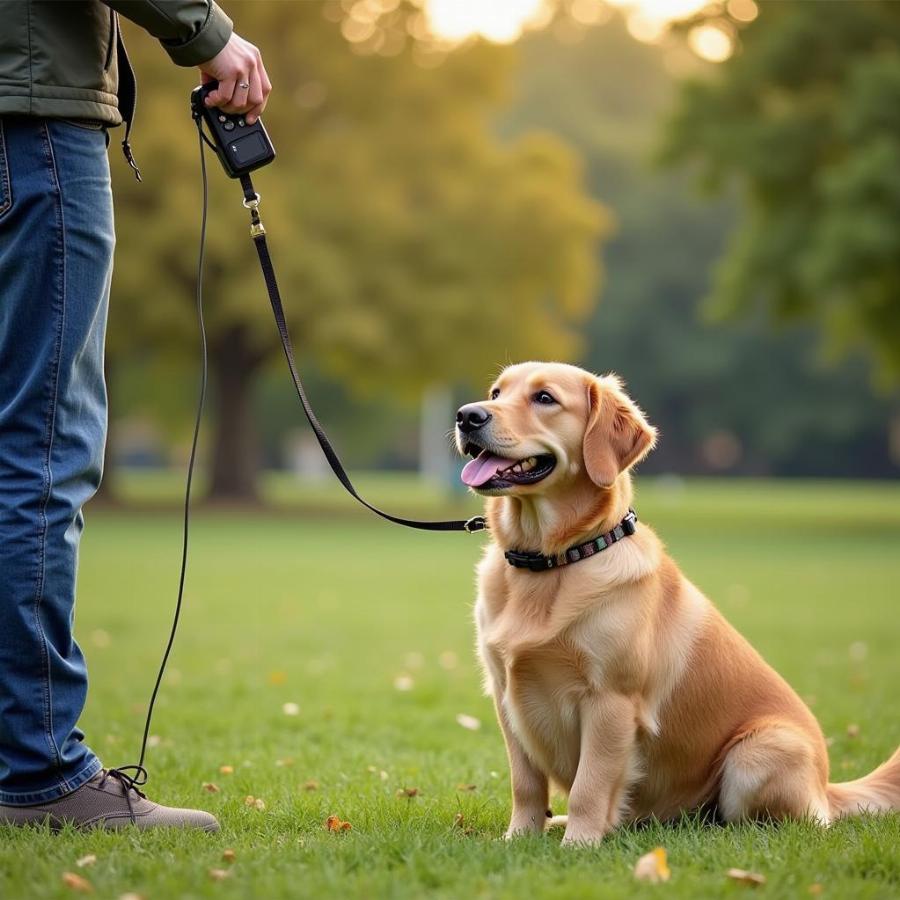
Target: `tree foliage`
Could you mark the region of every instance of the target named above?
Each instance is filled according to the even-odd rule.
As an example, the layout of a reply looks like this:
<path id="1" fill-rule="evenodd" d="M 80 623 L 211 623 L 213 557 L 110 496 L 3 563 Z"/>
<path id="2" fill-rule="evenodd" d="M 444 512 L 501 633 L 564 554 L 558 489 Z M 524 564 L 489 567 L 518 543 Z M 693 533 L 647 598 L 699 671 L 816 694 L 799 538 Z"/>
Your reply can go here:
<path id="1" fill-rule="evenodd" d="M 775 2 L 763 0 L 759 17 L 740 32 L 740 51 L 711 77 L 687 83 L 669 127 L 667 155 L 671 161 L 697 161 L 707 186 L 717 191 L 734 181 L 740 186 L 744 213 L 718 270 L 710 301 L 716 313 L 727 317 L 762 307 L 778 320 L 805 319 L 817 321 L 835 352 L 862 345 L 871 353 L 882 377 L 900 378 L 900 57 L 900 4 L 883 0 L 848 3 Z"/>
<path id="2" fill-rule="evenodd" d="M 303 358 L 364 392 L 387 388 L 413 395 L 430 381 L 467 379 L 479 384 L 505 358 L 536 355 L 569 356 L 579 347 L 578 327 L 596 302 L 597 242 L 607 226 L 603 209 L 583 192 L 579 160 L 559 139 L 534 132 L 506 142 L 491 133 L 490 120 L 509 90 L 514 50 L 477 43 L 447 54 L 439 66 L 424 64 L 406 25 L 420 11 L 411 4 L 400 4 L 378 27 L 406 37 L 386 55 L 357 53 L 341 32 L 342 7 L 335 2 L 229 3 L 238 30 L 261 47 L 275 90 L 264 118 L 280 157 L 255 178 L 290 321 Z M 193 75 L 174 69 L 153 41 L 131 31 L 129 45 L 140 80 L 140 122 L 134 142 L 146 179 L 133 185 L 124 169 L 117 179 L 120 237 L 112 334 L 113 349 L 126 354 L 146 342 L 164 342 L 177 357 L 197 352 L 192 300 L 198 220 L 197 139 L 186 108 Z M 280 351 L 235 185 L 228 183 L 212 160 L 206 291 L 211 363 L 219 403 L 213 481 L 220 493 L 253 494 L 254 450 L 249 388 L 258 372 Z"/>
<path id="3" fill-rule="evenodd" d="M 655 164 L 662 123 L 677 100 L 677 79 L 671 72 L 692 64 L 676 46 L 664 49 L 635 42 L 617 19 L 587 32 L 576 45 L 561 44 L 547 31 L 524 39 L 516 104 L 504 117 L 504 130 L 511 133 L 537 127 L 550 129 L 575 147 L 584 160 L 588 189 L 610 207 L 617 229 L 603 248 L 605 279 L 602 300 L 585 326 L 585 349 L 578 359 L 594 371 L 616 370 L 662 432 L 660 444 L 642 467 L 643 472 L 720 472 L 753 474 L 886 476 L 896 472 L 887 440 L 892 401 L 874 395 L 861 359 L 827 360 L 819 350 L 810 322 L 771 326 L 760 313 L 726 321 L 702 313 L 701 300 L 710 288 L 710 275 L 741 210 L 732 190 L 712 200 L 698 196 L 686 172 Z M 697 75 L 710 76 L 716 69 L 704 64 Z M 729 453 L 715 455 L 723 443 Z"/>

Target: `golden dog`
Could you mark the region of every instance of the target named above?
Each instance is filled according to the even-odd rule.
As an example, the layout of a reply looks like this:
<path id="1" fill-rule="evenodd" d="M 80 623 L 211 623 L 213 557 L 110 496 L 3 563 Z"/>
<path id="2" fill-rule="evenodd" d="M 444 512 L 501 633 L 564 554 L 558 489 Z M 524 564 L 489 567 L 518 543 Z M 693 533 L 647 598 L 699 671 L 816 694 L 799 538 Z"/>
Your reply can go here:
<path id="1" fill-rule="evenodd" d="M 657 434 L 614 376 L 598 377 L 570 365 L 527 363 L 507 367 L 492 386 L 488 401 L 462 406 L 457 417 L 457 441 L 461 452 L 475 457 L 463 470 L 462 480 L 484 497 L 492 541 L 478 567 L 479 592 L 475 610 L 478 649 L 507 748 L 511 773 L 513 808 L 507 836 L 545 829 L 551 780 L 569 793 L 564 843 L 596 843 L 620 822 L 655 817 L 664 820 L 711 804 L 726 822 L 748 817 L 810 817 L 826 824 L 843 814 L 900 809 L 900 750 L 869 776 L 846 784 L 829 784 L 826 744 L 817 721 L 801 699 L 680 571 L 650 527 L 627 520 L 633 494 L 629 469 L 652 450 Z M 578 551 L 570 549 L 617 529 L 613 535 Z"/>

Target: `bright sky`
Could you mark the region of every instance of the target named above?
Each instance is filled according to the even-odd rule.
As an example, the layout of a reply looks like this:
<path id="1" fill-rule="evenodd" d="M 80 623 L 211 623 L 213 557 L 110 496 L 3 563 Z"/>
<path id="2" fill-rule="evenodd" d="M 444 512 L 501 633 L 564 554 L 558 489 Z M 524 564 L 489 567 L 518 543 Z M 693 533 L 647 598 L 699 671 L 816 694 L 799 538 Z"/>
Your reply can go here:
<path id="1" fill-rule="evenodd" d="M 426 0 L 426 12 L 431 30 L 437 35 L 450 41 L 458 41 L 475 34 L 498 43 L 510 43 L 519 38 L 525 29 L 545 26 L 552 14 L 552 6 L 545 0 Z M 708 0 L 566 0 L 570 15 L 584 25 L 598 24 L 608 18 L 609 7 L 623 8 L 629 30 L 636 39 L 651 43 L 661 40 L 670 22 L 691 16 L 708 5 Z M 696 26 L 689 34 L 689 45 L 698 56 L 714 62 L 724 61 L 732 54 L 734 44 L 733 33 L 726 19 Z M 732 18 L 742 22 L 752 21 L 758 12 L 755 0 L 728 0 L 727 9 Z"/>
<path id="2" fill-rule="evenodd" d="M 439 36 L 452 41 L 461 40 L 476 33 L 496 43 L 509 43 L 515 41 L 521 34 L 524 28 L 538 18 L 544 6 L 543 0 L 428 0 L 426 11 L 431 29 Z"/>

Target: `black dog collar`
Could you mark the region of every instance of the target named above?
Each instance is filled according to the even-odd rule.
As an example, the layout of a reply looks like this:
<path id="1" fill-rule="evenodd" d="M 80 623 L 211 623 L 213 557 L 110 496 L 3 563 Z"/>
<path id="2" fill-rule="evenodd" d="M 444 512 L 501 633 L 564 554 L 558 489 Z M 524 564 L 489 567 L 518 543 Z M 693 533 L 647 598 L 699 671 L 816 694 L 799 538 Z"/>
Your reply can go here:
<path id="1" fill-rule="evenodd" d="M 546 571 L 586 559 L 601 552 L 620 540 L 635 533 L 637 517 L 633 509 L 629 509 L 628 513 L 614 529 L 587 542 L 569 548 L 559 555 L 549 556 L 534 552 L 506 551 L 504 555 L 509 564 L 517 568 L 524 568 L 534 572 Z"/>

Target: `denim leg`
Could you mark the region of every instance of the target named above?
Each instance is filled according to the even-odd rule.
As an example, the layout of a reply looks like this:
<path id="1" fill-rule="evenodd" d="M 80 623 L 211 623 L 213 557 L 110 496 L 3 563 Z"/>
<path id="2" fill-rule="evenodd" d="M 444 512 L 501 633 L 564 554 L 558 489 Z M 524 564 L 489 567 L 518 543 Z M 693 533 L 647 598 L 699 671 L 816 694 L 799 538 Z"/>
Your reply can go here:
<path id="1" fill-rule="evenodd" d="M 114 241 L 112 202 L 104 133 L 61 121 L 7 116 L 0 120 L 0 803 L 25 805 L 49 801 L 79 787 L 99 770 L 100 764 L 76 726 L 86 698 L 87 674 L 83 654 L 72 636 L 78 545 L 83 523 L 81 508 L 99 486 L 106 429 L 106 393 L 103 372 L 104 340 Z"/>

